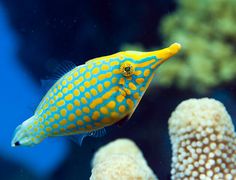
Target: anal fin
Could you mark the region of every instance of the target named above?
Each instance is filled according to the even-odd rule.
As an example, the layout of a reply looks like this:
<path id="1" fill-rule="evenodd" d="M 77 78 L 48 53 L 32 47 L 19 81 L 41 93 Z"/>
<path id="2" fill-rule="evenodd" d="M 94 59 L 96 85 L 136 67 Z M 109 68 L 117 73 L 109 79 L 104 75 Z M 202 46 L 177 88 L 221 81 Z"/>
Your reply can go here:
<path id="1" fill-rule="evenodd" d="M 72 135 L 71 134 L 70 139 L 77 144 L 80 144 L 78 145 L 82 146 L 83 139 L 87 136 L 88 136 L 88 133 L 82 133 L 84 134 Z"/>
<path id="2" fill-rule="evenodd" d="M 97 138 L 102 137 L 106 135 L 106 129 L 104 128 L 96 130 L 95 130 L 87 134 L 89 135 L 89 136 Z"/>
<path id="3" fill-rule="evenodd" d="M 97 138 L 102 137 L 106 135 L 106 130 L 107 129 L 104 128 L 100 129 L 89 132 L 81 134 L 73 135 L 70 136 L 71 140 L 77 144 L 79 144 L 81 146 L 83 142 L 84 138 L 88 136 Z"/>

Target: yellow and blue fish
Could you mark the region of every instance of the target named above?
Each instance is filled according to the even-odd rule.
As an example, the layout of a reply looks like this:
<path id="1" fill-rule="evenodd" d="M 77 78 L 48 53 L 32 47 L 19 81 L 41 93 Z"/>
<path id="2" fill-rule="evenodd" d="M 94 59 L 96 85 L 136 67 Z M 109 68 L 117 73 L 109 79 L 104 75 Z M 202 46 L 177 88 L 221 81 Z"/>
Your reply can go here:
<path id="1" fill-rule="evenodd" d="M 137 106 L 154 75 L 159 65 L 178 52 L 181 47 L 179 43 L 175 43 L 170 46 L 161 50 L 149 52 L 127 51 L 117 53 L 112 55 L 96 58 L 89 61 L 82 65 L 76 67 L 62 76 L 50 89 L 44 97 L 34 113 L 34 115 L 17 127 L 11 144 L 13 147 L 18 146 L 30 146 L 38 144 L 47 137 L 74 135 L 80 134 L 80 142 L 87 135 L 95 135 L 101 133 L 105 127 L 115 124 L 125 118 L 129 119 Z"/>

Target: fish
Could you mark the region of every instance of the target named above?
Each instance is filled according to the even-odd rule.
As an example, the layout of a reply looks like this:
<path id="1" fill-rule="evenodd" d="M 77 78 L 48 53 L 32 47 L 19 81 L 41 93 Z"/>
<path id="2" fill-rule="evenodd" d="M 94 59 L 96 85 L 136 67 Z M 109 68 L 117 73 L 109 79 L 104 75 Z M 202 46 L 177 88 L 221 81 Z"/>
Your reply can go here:
<path id="1" fill-rule="evenodd" d="M 178 53 L 181 48 L 180 43 L 174 43 L 168 47 L 160 50 L 146 52 L 132 51 L 123 51 L 110 55 L 92 59 L 88 61 L 84 64 L 73 68 L 58 79 L 47 92 L 36 109 L 33 116 L 26 120 L 16 128 L 11 143 L 11 147 L 22 146 L 33 146 L 40 143 L 47 137 L 66 136 L 76 137 L 81 144 L 83 138 L 89 135 L 97 137 L 105 134 L 105 128 L 118 123 L 125 118 L 130 119 L 151 81 L 156 71 L 161 64 L 174 55 Z"/>

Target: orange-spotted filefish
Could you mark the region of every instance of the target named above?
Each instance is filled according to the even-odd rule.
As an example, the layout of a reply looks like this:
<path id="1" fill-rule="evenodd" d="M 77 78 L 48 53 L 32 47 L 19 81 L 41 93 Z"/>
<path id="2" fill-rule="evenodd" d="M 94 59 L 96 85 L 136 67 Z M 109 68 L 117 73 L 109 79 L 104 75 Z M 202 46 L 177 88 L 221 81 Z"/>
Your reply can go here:
<path id="1" fill-rule="evenodd" d="M 33 116 L 28 119 L 16 128 L 14 136 L 11 145 L 13 146 L 31 146 L 39 143 L 44 139 L 48 137 L 72 135 L 80 134 L 80 137 L 90 134 L 95 135 L 106 127 L 117 123 L 126 117 L 129 119 L 137 106 L 154 75 L 157 68 L 161 64 L 179 51 L 181 47 L 179 43 L 175 43 L 165 49 L 149 52 L 126 51 L 107 56 L 97 58 L 90 60 L 84 64 L 74 68 L 62 76 L 48 91 L 37 108 Z"/>

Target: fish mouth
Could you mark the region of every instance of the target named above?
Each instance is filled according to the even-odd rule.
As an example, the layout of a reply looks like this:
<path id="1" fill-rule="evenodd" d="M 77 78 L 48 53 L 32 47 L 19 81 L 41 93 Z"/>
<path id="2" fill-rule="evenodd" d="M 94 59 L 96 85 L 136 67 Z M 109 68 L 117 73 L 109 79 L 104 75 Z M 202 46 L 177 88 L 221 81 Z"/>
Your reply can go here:
<path id="1" fill-rule="evenodd" d="M 18 134 L 15 134 L 11 142 L 11 147 L 14 147 L 22 145 L 21 144 L 17 135 L 20 133 L 16 133 Z"/>
<path id="2" fill-rule="evenodd" d="M 19 138 L 19 132 L 22 126 L 23 125 L 19 125 L 19 127 L 18 125 L 16 129 L 15 129 L 13 137 L 11 143 L 11 147 L 15 147 L 20 145 L 18 138 L 19 140 L 18 136 Z"/>
<path id="3" fill-rule="evenodd" d="M 179 52 L 181 48 L 181 45 L 178 43 L 174 43 L 172 44 L 168 47 L 161 50 L 156 51 L 152 52 L 157 56 L 157 58 L 164 60 L 166 60 L 173 56 Z"/>
<path id="4" fill-rule="evenodd" d="M 177 43 L 174 43 L 172 44 L 168 47 L 161 50 L 160 50 L 149 52 L 147 52 L 151 54 L 149 55 L 153 55 L 155 56 L 159 59 L 158 62 L 156 62 L 153 68 L 154 68 L 161 64 L 179 52 L 181 48 L 181 44 Z"/>
<path id="5" fill-rule="evenodd" d="M 21 145 L 19 141 L 14 142 L 13 140 L 11 143 L 11 147 L 21 146 L 19 145 Z"/>

